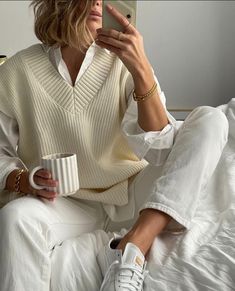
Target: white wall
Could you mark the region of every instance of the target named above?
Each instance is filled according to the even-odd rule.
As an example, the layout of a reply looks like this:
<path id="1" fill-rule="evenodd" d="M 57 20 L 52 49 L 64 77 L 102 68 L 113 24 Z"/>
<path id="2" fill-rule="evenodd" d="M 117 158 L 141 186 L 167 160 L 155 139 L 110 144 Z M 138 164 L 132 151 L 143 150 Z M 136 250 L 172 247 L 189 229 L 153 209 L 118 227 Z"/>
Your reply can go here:
<path id="1" fill-rule="evenodd" d="M 154 67 L 158 73 L 158 77 L 165 92 L 167 97 L 169 107 L 180 108 L 189 108 L 205 104 L 215 106 L 227 102 L 230 98 L 235 97 L 235 1 L 139 1 L 138 18 L 138 26 L 145 39 L 146 46 L 146 50 Z"/>
<path id="2" fill-rule="evenodd" d="M 30 1 L 0 1 L 0 54 L 5 54 L 9 57 L 19 50 L 27 47 L 33 43 L 37 42 L 36 38 L 33 31 L 33 14 L 32 9 L 29 8 Z"/>
<path id="3" fill-rule="evenodd" d="M 200 105 L 216 105 L 227 102 L 230 98 L 235 97 L 235 26 L 234 22 L 235 14 L 235 1 L 138 1 L 138 8 L 137 27 L 143 35 L 145 40 L 145 48 L 167 98 L 167 105 L 171 108 L 191 108 Z M 10 56 L 20 49 L 24 48 L 37 41 L 33 33 L 33 16 L 28 7 L 30 1 L 0 1 L 0 54 L 6 54 Z"/>

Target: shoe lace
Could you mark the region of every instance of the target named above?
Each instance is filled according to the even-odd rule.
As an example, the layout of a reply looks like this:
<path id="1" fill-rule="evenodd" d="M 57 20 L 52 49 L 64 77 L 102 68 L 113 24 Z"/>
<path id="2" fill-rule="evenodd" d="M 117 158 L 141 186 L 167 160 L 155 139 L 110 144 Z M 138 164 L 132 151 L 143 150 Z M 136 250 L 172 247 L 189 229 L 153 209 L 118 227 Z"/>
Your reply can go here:
<path id="1" fill-rule="evenodd" d="M 144 289 L 142 289 L 144 280 L 148 272 L 146 271 L 145 270 L 145 264 L 143 269 L 139 267 L 132 265 L 127 264 L 123 264 L 118 267 L 118 271 L 116 275 L 116 279 L 118 286 L 124 290 L 136 291 L 140 291 Z"/>
<path id="2" fill-rule="evenodd" d="M 109 279 L 112 269 L 116 269 L 116 276 L 115 280 L 120 288 L 126 288 L 122 290 L 137 291 L 142 291 L 142 288 L 143 282 L 149 271 L 145 270 L 146 264 L 145 262 L 143 269 L 144 270 L 139 270 L 141 269 L 132 265 L 124 264 L 126 265 L 121 265 L 119 261 L 115 260 L 109 267 L 106 273 L 101 286 L 100 291 L 101 289 L 102 291 Z"/>

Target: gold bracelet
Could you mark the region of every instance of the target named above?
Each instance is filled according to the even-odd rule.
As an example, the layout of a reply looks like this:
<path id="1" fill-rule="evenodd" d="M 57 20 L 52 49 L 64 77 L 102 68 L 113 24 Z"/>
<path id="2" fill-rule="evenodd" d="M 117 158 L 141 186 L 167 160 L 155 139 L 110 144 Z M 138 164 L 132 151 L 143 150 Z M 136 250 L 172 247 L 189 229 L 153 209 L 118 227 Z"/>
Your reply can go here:
<path id="1" fill-rule="evenodd" d="M 19 169 L 18 168 L 17 173 L 15 177 L 14 192 L 19 193 L 20 193 L 20 182 L 22 175 L 23 171 L 24 172 L 26 171 L 23 169 Z"/>
<path id="2" fill-rule="evenodd" d="M 157 84 L 155 81 L 154 84 L 152 87 L 146 94 L 142 95 L 136 95 L 135 91 L 133 91 L 133 99 L 138 102 L 138 101 L 142 101 L 154 95 L 154 94 L 157 89 Z"/>

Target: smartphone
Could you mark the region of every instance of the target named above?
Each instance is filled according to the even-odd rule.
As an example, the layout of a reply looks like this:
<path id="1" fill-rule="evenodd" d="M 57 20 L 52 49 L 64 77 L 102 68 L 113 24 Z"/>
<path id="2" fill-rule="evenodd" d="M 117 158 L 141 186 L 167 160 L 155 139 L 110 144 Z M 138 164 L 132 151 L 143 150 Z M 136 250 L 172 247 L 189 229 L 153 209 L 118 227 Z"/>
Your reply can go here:
<path id="1" fill-rule="evenodd" d="M 109 4 L 116 8 L 121 14 L 125 16 L 130 23 L 135 26 L 136 24 L 136 16 L 137 4 L 137 0 L 109 0 L 103 0 L 103 6 L 102 4 L 103 9 L 102 18 L 102 27 L 106 29 L 114 29 L 118 31 L 123 31 L 124 29 L 114 17 L 108 12 L 106 8 L 106 4 Z"/>

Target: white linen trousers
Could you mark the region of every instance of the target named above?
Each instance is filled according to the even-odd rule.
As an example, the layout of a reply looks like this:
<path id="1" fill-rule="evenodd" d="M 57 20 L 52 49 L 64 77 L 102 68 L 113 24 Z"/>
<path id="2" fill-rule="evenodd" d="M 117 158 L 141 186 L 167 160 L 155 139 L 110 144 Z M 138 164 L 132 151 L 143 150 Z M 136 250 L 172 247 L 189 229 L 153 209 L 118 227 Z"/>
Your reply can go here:
<path id="1" fill-rule="evenodd" d="M 51 259 L 53 251 L 68 240 L 99 229 L 107 231 L 119 230 L 123 227 L 130 227 L 135 221 L 141 209 L 148 208 L 155 208 L 168 214 L 173 218 L 165 230 L 170 232 L 172 228 L 185 229 L 189 228 L 199 201 L 202 190 L 215 169 L 227 140 L 228 130 L 228 123 L 226 117 L 219 109 L 203 106 L 192 111 L 181 126 L 176 136 L 171 152 L 163 166 L 154 166 L 149 164 L 129 182 L 129 204 L 122 207 L 114 207 L 109 215 L 101 203 L 83 200 L 79 201 L 69 197 L 59 197 L 53 202 L 43 201 L 30 195 L 11 201 L 0 210 L 0 291 L 50 291 L 51 277 Z M 83 263 L 89 265 L 89 260 Z M 79 291 L 86 291 L 78 288 Z"/>

